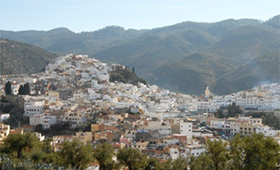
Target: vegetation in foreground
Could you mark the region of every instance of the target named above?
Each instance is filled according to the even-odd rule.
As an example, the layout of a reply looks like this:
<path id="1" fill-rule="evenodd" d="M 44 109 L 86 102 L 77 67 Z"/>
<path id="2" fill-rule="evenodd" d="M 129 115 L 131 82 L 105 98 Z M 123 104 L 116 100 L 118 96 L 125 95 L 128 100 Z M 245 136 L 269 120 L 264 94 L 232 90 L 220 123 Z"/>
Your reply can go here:
<path id="1" fill-rule="evenodd" d="M 254 135 L 242 138 L 238 135 L 227 142 L 222 142 L 221 140 L 207 141 L 206 148 L 206 152 L 197 157 L 186 158 L 181 156 L 175 160 L 170 160 L 161 161 L 156 158 L 148 156 L 137 149 L 129 148 L 122 148 L 115 152 L 111 144 L 107 143 L 91 144 L 89 143 L 85 144 L 76 139 L 63 143 L 60 148 L 60 151 L 55 152 L 51 144 L 51 140 L 46 140 L 41 143 L 33 133 L 28 132 L 24 134 L 11 134 L 5 139 L 2 148 L 1 146 L 0 163 L 1 169 L 51 169 L 84 169 L 92 163 L 99 163 L 99 170 L 128 168 L 130 170 L 186 170 L 189 168 L 193 170 L 211 169 L 220 170 L 226 169 L 235 170 L 255 170 L 268 169 L 270 170 L 277 169 L 280 159 L 280 145 L 271 138 L 264 138 L 264 136 L 255 134 Z M 112 160 L 116 156 L 116 161 Z"/>

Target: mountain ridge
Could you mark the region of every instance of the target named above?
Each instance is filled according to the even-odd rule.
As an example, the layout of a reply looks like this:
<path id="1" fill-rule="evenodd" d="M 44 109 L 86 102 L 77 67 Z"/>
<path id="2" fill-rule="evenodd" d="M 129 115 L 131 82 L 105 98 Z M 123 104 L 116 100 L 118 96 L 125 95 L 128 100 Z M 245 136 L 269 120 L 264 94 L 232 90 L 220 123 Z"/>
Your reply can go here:
<path id="1" fill-rule="evenodd" d="M 142 30 L 126 29 L 116 26 L 106 27 L 97 31 L 89 32 L 74 33 L 66 28 L 53 29 L 52 34 L 46 31 L 40 39 L 40 36 L 30 37 L 25 33 L 17 33 L 0 31 L 0 36 L 14 38 L 26 41 L 35 44 L 44 45 L 45 49 L 55 52 L 59 54 L 72 53 L 87 54 L 102 61 L 122 64 L 131 67 L 135 67 L 140 76 L 149 82 L 176 91 L 193 94 L 202 94 L 207 85 L 217 94 L 234 92 L 234 88 L 226 88 L 220 91 L 216 88 L 225 75 L 237 76 L 234 74 L 229 74 L 245 64 L 253 70 L 251 62 L 255 61 L 258 57 L 266 55 L 271 58 L 270 52 L 280 48 L 279 31 L 280 14 L 266 21 L 262 21 L 254 19 L 229 19 L 212 23 L 184 22 L 164 27 L 147 30 Z M 240 90 L 244 90 L 248 86 L 239 84 Z M 163 75 L 169 75 L 171 78 L 161 77 Z M 265 70 L 269 70 L 267 65 Z M 238 82 L 236 78 L 231 78 Z M 56 33 L 54 38 L 53 32 Z M 253 79 L 249 81 L 255 82 Z M 165 73 L 171 71 L 170 73 Z"/>
<path id="2" fill-rule="evenodd" d="M 0 43 L 1 49 L 0 54 L 1 58 L 0 65 L 0 74 L 16 74 L 33 73 L 40 72 L 46 66 L 48 62 L 57 57 L 57 55 L 35 46 L 30 45 L 25 43 L 17 42 L 12 40 L 4 39 L 0 38 Z"/>

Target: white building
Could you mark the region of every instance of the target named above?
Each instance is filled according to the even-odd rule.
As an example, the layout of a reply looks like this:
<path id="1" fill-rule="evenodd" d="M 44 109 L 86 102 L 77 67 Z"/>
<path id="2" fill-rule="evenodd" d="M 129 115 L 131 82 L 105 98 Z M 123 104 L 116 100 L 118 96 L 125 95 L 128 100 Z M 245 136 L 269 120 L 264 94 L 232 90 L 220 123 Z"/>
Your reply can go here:
<path id="1" fill-rule="evenodd" d="M 33 126 L 35 126 L 41 123 L 41 120 L 44 115 L 45 114 L 34 114 L 30 116 L 29 119 L 29 124 Z"/>
<path id="2" fill-rule="evenodd" d="M 188 153 L 188 156 L 192 156 L 196 157 L 200 155 L 206 151 L 205 147 L 204 147 L 201 145 L 189 145 L 188 147 L 187 145 L 186 153 Z"/>
<path id="3" fill-rule="evenodd" d="M 24 108 L 24 116 L 29 117 L 35 114 L 41 114 L 43 110 L 42 107 L 43 106 L 31 105 L 26 105 L 25 103 Z"/>
<path id="4" fill-rule="evenodd" d="M 37 114 L 41 114 L 43 111 L 43 107 L 45 103 L 45 100 L 43 98 L 37 99 L 35 99 L 28 97 L 25 98 L 24 109 L 24 116 L 29 117 L 32 115 Z"/>
<path id="5" fill-rule="evenodd" d="M 35 114 L 29 117 L 29 119 L 30 123 L 28 124 L 35 126 L 39 124 L 41 124 L 42 125 L 44 129 L 48 129 L 52 126 L 51 125 L 57 124 L 57 116 L 52 116 L 41 114 Z"/>
<path id="6" fill-rule="evenodd" d="M 268 137 L 268 136 L 272 137 L 277 135 L 277 133 L 275 129 L 274 131 L 271 127 L 267 126 L 260 126 L 256 128 L 256 132 L 257 134 L 261 134 L 261 132 L 264 136 Z"/>
<path id="7" fill-rule="evenodd" d="M 192 122 L 183 122 L 179 123 L 180 130 L 180 134 L 183 134 L 187 135 L 188 138 L 192 138 L 192 134 L 193 136 L 192 131 Z"/>
<path id="8" fill-rule="evenodd" d="M 177 159 L 180 155 L 180 153 L 178 149 L 179 148 L 169 148 L 169 152 L 170 156 L 173 160 Z"/>
<path id="9" fill-rule="evenodd" d="M 42 124 L 43 128 L 46 129 L 50 128 L 51 126 L 52 125 L 57 124 L 57 116 L 43 116 L 41 120 L 40 124 Z"/>
<path id="10" fill-rule="evenodd" d="M 170 126 L 169 122 L 157 121 L 149 121 L 148 123 L 148 127 L 147 127 L 148 129 L 153 131 L 154 130 L 158 130 L 160 134 L 165 135 L 170 135 L 171 133 L 171 124 Z"/>
<path id="11" fill-rule="evenodd" d="M 9 119 L 10 115 L 11 114 L 6 113 L 2 113 L 1 115 L 0 113 L 0 122 L 4 122 L 2 121 Z"/>

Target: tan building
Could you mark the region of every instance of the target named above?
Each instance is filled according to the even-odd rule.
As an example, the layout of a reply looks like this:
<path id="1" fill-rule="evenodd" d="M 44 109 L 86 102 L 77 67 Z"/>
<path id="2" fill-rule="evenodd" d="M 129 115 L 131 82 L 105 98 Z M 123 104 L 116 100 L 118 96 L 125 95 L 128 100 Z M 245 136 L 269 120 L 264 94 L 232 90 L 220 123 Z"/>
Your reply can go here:
<path id="1" fill-rule="evenodd" d="M 91 132 L 94 133 L 98 131 L 109 130 L 111 131 L 116 130 L 116 127 L 112 126 L 105 125 L 103 124 L 91 124 Z"/>
<path id="2" fill-rule="evenodd" d="M 0 143 L 2 143 L 5 138 L 10 134 L 10 125 L 7 125 L 3 123 L 0 123 Z"/>
<path id="3" fill-rule="evenodd" d="M 92 142 L 92 137 L 93 139 L 92 132 L 77 132 L 75 137 L 79 139 L 80 141 L 84 143 L 91 142 Z"/>
<path id="4" fill-rule="evenodd" d="M 97 124 L 91 124 L 91 132 L 93 133 L 97 131 L 99 131 L 99 125 Z"/>
<path id="5" fill-rule="evenodd" d="M 73 136 L 71 135 L 61 135 L 59 136 L 53 136 L 53 139 L 52 144 L 54 148 L 55 153 L 56 152 L 60 150 L 61 146 L 61 144 L 67 141 L 71 141 L 73 140 Z"/>
<path id="6" fill-rule="evenodd" d="M 48 91 L 48 96 L 53 98 L 57 100 L 58 102 L 59 98 L 59 92 L 53 91 L 49 90 L 51 91 Z"/>
<path id="7" fill-rule="evenodd" d="M 245 136 L 251 135 L 255 133 L 256 133 L 256 128 L 257 126 L 253 124 L 245 122 L 241 122 L 239 128 L 240 126 L 240 135 Z"/>

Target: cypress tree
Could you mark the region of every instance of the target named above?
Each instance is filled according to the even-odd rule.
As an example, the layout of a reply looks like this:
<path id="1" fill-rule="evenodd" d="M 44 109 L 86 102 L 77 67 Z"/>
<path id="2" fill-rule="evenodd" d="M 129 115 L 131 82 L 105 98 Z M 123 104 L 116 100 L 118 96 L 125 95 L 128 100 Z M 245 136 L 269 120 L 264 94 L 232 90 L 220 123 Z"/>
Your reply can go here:
<path id="1" fill-rule="evenodd" d="M 24 84 L 24 89 L 23 87 L 24 91 L 24 95 L 29 95 L 30 93 L 30 88 L 29 83 L 25 83 L 27 84 Z"/>
<path id="2" fill-rule="evenodd" d="M 23 85 L 20 85 L 19 90 L 18 91 L 19 95 L 23 95 L 24 91 L 24 89 Z"/>
<path id="3" fill-rule="evenodd" d="M 12 91 L 11 86 L 11 84 L 9 80 L 5 85 L 5 94 L 7 95 L 11 95 Z"/>

